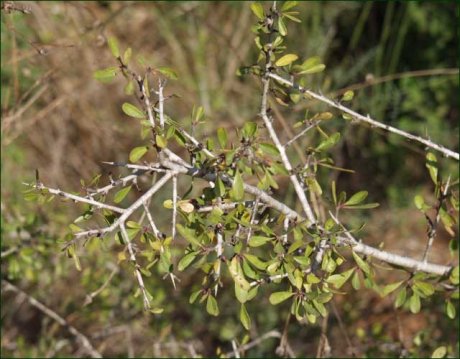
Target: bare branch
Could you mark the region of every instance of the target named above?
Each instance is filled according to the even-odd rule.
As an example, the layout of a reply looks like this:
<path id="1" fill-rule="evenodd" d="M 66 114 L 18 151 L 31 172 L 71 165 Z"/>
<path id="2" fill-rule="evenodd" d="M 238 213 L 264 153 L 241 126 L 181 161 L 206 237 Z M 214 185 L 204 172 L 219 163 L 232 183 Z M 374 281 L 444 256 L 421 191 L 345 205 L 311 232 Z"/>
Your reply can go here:
<path id="1" fill-rule="evenodd" d="M 417 136 L 411 134 L 393 127 L 374 120 L 368 116 L 364 116 L 348 108 L 321 95 L 306 89 L 297 84 L 285 79 L 277 74 L 269 73 L 267 76 L 283 84 L 298 90 L 306 94 L 339 110 L 348 114 L 358 121 L 364 122 L 369 124 L 373 127 L 377 127 L 406 138 L 423 144 L 426 146 L 442 153 L 447 157 L 450 157 L 459 160 L 459 153 L 453 151 L 424 138 Z"/>
<path id="2" fill-rule="evenodd" d="M 45 190 L 52 194 L 54 194 L 77 202 L 86 203 L 94 206 L 98 208 L 102 208 L 107 209 L 113 211 L 117 213 L 123 213 L 126 211 L 119 207 L 111 206 L 97 201 L 72 194 L 63 191 L 59 189 L 54 189 L 46 186 L 40 183 L 36 184 L 30 184 L 24 183 L 24 185 L 30 186 L 39 190 Z"/>

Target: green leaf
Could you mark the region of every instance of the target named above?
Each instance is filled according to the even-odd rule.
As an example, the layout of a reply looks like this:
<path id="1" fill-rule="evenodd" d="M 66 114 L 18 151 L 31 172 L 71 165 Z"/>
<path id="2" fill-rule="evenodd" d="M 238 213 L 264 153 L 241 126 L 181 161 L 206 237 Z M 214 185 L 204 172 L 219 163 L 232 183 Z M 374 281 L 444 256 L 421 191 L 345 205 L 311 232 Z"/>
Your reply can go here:
<path id="1" fill-rule="evenodd" d="M 226 191 L 225 186 L 223 182 L 220 177 L 217 177 L 215 189 L 216 196 L 218 197 L 222 197 L 224 196 Z"/>
<path id="2" fill-rule="evenodd" d="M 242 134 L 244 138 L 250 138 L 254 136 L 256 134 L 257 130 L 257 123 L 251 121 L 245 123 L 242 130 Z"/>
<path id="3" fill-rule="evenodd" d="M 287 34 L 287 29 L 285 24 L 281 16 L 280 18 L 279 16 L 278 21 L 278 30 L 281 36 L 286 36 Z"/>
<path id="4" fill-rule="evenodd" d="M 236 281 L 235 282 L 235 295 L 237 299 L 240 303 L 245 303 L 248 299 L 248 295 L 249 293 L 247 288 L 246 288 Z"/>
<path id="5" fill-rule="evenodd" d="M 133 163 L 137 162 L 139 159 L 143 157 L 148 150 L 148 146 L 139 146 L 141 147 L 136 147 L 131 150 L 129 156 L 129 160 Z"/>
<path id="6" fill-rule="evenodd" d="M 405 301 L 406 301 L 407 291 L 405 287 L 403 287 L 399 292 L 395 300 L 395 308 L 398 308 L 404 305 Z"/>
<path id="7" fill-rule="evenodd" d="M 443 358 L 445 357 L 447 353 L 447 350 L 446 346 L 441 346 L 437 348 L 436 348 L 433 353 L 432 352 L 431 358 Z"/>
<path id="8" fill-rule="evenodd" d="M 413 286 L 422 292 L 424 295 L 429 296 L 433 295 L 435 291 L 434 287 L 431 283 L 420 281 L 415 281 Z"/>
<path id="9" fill-rule="evenodd" d="M 379 207 L 379 203 L 369 203 L 360 205 L 346 206 L 342 208 L 344 209 L 350 209 L 354 210 L 359 209 L 370 209 L 374 208 Z"/>
<path id="10" fill-rule="evenodd" d="M 449 300 L 447 300 L 446 305 L 446 312 L 447 316 L 451 319 L 454 319 L 456 315 L 456 311 L 455 307 L 451 301 Z"/>
<path id="11" fill-rule="evenodd" d="M 178 75 L 177 74 L 172 68 L 168 67 L 158 67 L 160 68 L 155 69 L 166 77 L 173 80 L 177 80 L 178 79 Z"/>
<path id="12" fill-rule="evenodd" d="M 331 185 L 331 189 L 333 200 L 335 205 L 337 205 L 337 200 L 336 189 L 336 185 L 335 181 L 332 181 Z"/>
<path id="13" fill-rule="evenodd" d="M 263 245 L 271 241 L 273 239 L 269 237 L 259 236 L 253 236 L 249 239 L 248 243 L 250 247 L 258 247 Z"/>
<path id="14" fill-rule="evenodd" d="M 348 102 L 346 101 L 350 101 L 352 100 L 354 96 L 354 92 L 351 90 L 347 90 L 349 91 L 346 91 L 343 95 L 341 99 L 341 101 Z"/>
<path id="15" fill-rule="evenodd" d="M 132 55 L 132 50 L 130 47 L 126 49 L 123 56 L 123 60 L 125 64 L 129 63 L 130 60 Z"/>
<path id="16" fill-rule="evenodd" d="M 417 209 L 422 210 L 424 209 L 425 201 L 424 203 L 424 198 L 420 195 L 416 195 L 414 198 L 414 203 Z"/>
<path id="17" fill-rule="evenodd" d="M 242 324 L 246 330 L 249 330 L 251 326 L 251 320 L 248 313 L 246 308 L 244 304 L 241 304 L 240 313 L 240 320 Z"/>
<path id="18" fill-rule="evenodd" d="M 145 115 L 142 110 L 141 110 L 135 106 L 129 103 L 125 103 L 122 105 L 122 109 L 125 114 L 131 117 L 138 118 L 145 118 Z"/>
<path id="19" fill-rule="evenodd" d="M 354 252 L 352 252 L 354 259 L 360 269 L 369 276 L 371 275 L 371 270 L 369 265 L 360 257 Z"/>
<path id="20" fill-rule="evenodd" d="M 355 290 L 359 290 L 360 288 L 360 280 L 358 272 L 355 272 L 351 281 L 352 286 Z"/>
<path id="21" fill-rule="evenodd" d="M 178 266 L 178 270 L 181 271 L 182 271 L 188 267 L 193 261 L 196 257 L 198 253 L 195 251 L 194 251 L 187 254 L 179 261 Z"/>
<path id="22" fill-rule="evenodd" d="M 218 316 L 219 314 L 219 310 L 217 302 L 215 298 L 211 295 L 209 295 L 207 299 L 206 309 L 209 314 L 214 316 Z"/>
<path id="23" fill-rule="evenodd" d="M 433 153 L 429 152 L 426 156 L 426 166 L 429 172 L 430 176 L 432 180 L 435 185 L 437 184 L 438 170 L 437 159 L 436 157 Z"/>
<path id="24" fill-rule="evenodd" d="M 268 155 L 273 156 L 279 156 L 279 152 L 275 145 L 268 143 L 261 143 L 260 142 L 259 147 L 261 150 L 263 152 Z"/>
<path id="25" fill-rule="evenodd" d="M 308 74 L 312 74 L 322 72 L 326 67 L 326 65 L 324 64 L 319 64 L 314 66 L 313 66 L 307 69 L 297 73 L 299 75 Z"/>
<path id="26" fill-rule="evenodd" d="M 281 292 L 276 292 L 271 294 L 269 298 L 269 300 L 272 305 L 276 305 L 286 300 L 291 297 L 294 293 L 289 291 L 279 291 Z"/>
<path id="27" fill-rule="evenodd" d="M 195 231 L 191 229 L 185 227 L 180 224 L 176 224 L 177 228 L 182 237 L 183 237 L 190 243 L 198 247 L 202 247 L 202 245 L 196 238 Z"/>
<path id="28" fill-rule="evenodd" d="M 298 18 L 292 15 L 293 14 L 298 14 L 298 12 L 285 12 L 287 13 L 283 13 L 283 16 L 295 22 L 300 23 L 301 23 L 301 20 Z"/>
<path id="29" fill-rule="evenodd" d="M 412 313 L 415 314 L 419 312 L 421 308 L 421 304 L 420 297 L 415 293 L 413 293 L 413 294 L 409 300 L 409 308 Z"/>
<path id="30" fill-rule="evenodd" d="M 321 302 L 320 304 L 317 300 L 313 300 L 312 303 L 316 309 L 320 314 L 323 318 L 324 317 L 327 315 L 327 311 L 325 307 Z"/>
<path id="31" fill-rule="evenodd" d="M 331 136 L 321 142 L 315 149 L 317 151 L 323 151 L 327 150 L 335 145 L 339 142 L 340 138 L 340 133 L 338 132 L 331 135 Z"/>
<path id="32" fill-rule="evenodd" d="M 167 145 L 167 141 L 165 137 L 157 134 L 156 136 L 155 134 L 155 142 L 157 146 L 161 148 L 165 148 Z"/>
<path id="33" fill-rule="evenodd" d="M 101 82 L 106 83 L 110 82 L 116 76 L 118 71 L 118 67 L 111 67 L 107 68 L 98 70 L 93 73 L 93 78 Z"/>
<path id="34" fill-rule="evenodd" d="M 116 203 L 120 203 L 127 195 L 131 189 L 132 186 L 128 186 L 118 191 L 114 196 L 114 202 Z"/>
<path id="35" fill-rule="evenodd" d="M 221 148 L 223 149 L 226 147 L 227 143 L 227 132 L 225 128 L 220 127 L 217 130 L 218 143 L 219 142 Z"/>
<path id="36" fill-rule="evenodd" d="M 452 284 L 457 285 L 459 284 L 459 266 L 456 266 L 452 271 L 449 278 Z"/>
<path id="37" fill-rule="evenodd" d="M 153 308 L 149 310 L 152 314 L 161 314 L 164 310 L 164 308 Z"/>
<path id="38" fill-rule="evenodd" d="M 265 270 L 265 269 L 267 266 L 267 264 L 261 260 L 256 256 L 251 254 L 245 253 L 244 256 L 254 267 L 260 270 Z"/>
<path id="39" fill-rule="evenodd" d="M 128 221 L 127 220 L 126 225 L 128 228 L 137 229 L 141 229 L 142 227 L 138 222 L 132 221 Z"/>
<path id="40" fill-rule="evenodd" d="M 394 283 L 384 286 L 381 292 L 381 296 L 384 297 L 391 293 L 399 287 L 404 281 L 400 281 L 395 283 Z"/>
<path id="41" fill-rule="evenodd" d="M 360 191 L 351 196 L 351 197 L 347 202 L 346 200 L 345 205 L 352 206 L 356 205 L 360 203 L 365 200 L 368 195 L 368 192 L 366 191 Z"/>
<path id="42" fill-rule="evenodd" d="M 197 297 L 202 293 L 202 290 L 201 289 L 196 291 L 191 294 L 189 299 L 189 303 L 192 304 L 196 301 Z"/>
<path id="43" fill-rule="evenodd" d="M 261 20 L 265 19 L 264 18 L 264 10 L 261 4 L 257 2 L 253 2 L 250 6 L 250 7 L 252 11 L 255 15 L 256 16 Z"/>
<path id="44" fill-rule="evenodd" d="M 241 175 L 239 171 L 236 171 L 236 173 L 232 186 L 233 196 L 235 201 L 239 201 L 243 200 L 244 196 L 244 188 L 243 181 Z"/>
<path id="45" fill-rule="evenodd" d="M 307 276 L 306 280 L 308 284 L 316 284 L 321 282 L 321 279 L 316 276 L 315 274 L 311 273 L 310 272 Z"/>
<path id="46" fill-rule="evenodd" d="M 281 7 L 281 12 L 287 11 L 288 10 L 298 5 L 298 1 L 286 1 L 286 3 L 285 1 Z"/>
<path id="47" fill-rule="evenodd" d="M 116 38 L 114 37 L 110 37 L 108 40 L 108 44 L 113 55 L 116 58 L 120 57 L 119 47 L 118 46 L 118 42 Z"/>
<path id="48" fill-rule="evenodd" d="M 290 64 L 298 59 L 298 55 L 294 54 L 286 54 L 276 61 L 275 64 L 276 66 L 281 67 L 286 66 Z"/>
<path id="49" fill-rule="evenodd" d="M 342 273 L 329 276 L 326 281 L 329 283 L 333 284 L 337 289 L 341 288 L 348 280 L 354 272 L 355 268 L 352 268 Z"/>

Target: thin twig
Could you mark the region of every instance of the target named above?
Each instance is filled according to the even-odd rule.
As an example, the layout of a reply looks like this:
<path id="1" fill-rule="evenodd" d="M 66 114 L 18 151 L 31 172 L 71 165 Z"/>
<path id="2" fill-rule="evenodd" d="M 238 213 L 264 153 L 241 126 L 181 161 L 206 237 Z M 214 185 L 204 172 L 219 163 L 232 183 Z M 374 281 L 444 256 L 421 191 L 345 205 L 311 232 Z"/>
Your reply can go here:
<path id="1" fill-rule="evenodd" d="M 157 91 L 158 96 L 159 116 L 160 123 L 160 127 L 163 131 L 164 127 L 164 121 L 165 123 L 164 116 L 164 94 L 163 96 L 164 84 L 160 77 L 158 80 L 158 93 Z"/>
<path id="2" fill-rule="evenodd" d="M 172 223 L 172 228 L 171 232 L 172 240 L 176 239 L 175 238 L 176 231 L 177 211 L 177 177 L 175 174 L 172 178 L 173 192 L 173 204 Z"/>
<path id="3" fill-rule="evenodd" d="M 144 213 L 145 213 L 148 219 L 149 223 L 156 238 L 161 238 L 161 233 L 155 223 L 146 202 L 144 202 L 143 205 L 144 209 Z"/>
<path id="4" fill-rule="evenodd" d="M 89 305 L 97 295 L 98 295 L 105 289 L 112 279 L 114 275 L 118 273 L 119 269 L 119 267 L 112 264 L 111 263 L 112 268 L 113 266 L 112 271 L 109 276 L 107 280 L 103 283 L 101 287 L 100 287 L 95 291 L 87 295 L 84 304 L 84 306 Z"/>
<path id="5" fill-rule="evenodd" d="M 143 296 L 144 308 L 146 310 L 150 309 L 150 300 L 143 281 L 142 275 L 140 271 L 140 267 L 137 262 L 133 247 L 128 234 L 126 230 L 124 222 L 119 225 L 121 231 L 122 237 L 127 247 L 130 256 L 130 260 L 133 264 L 136 278 L 138 282 L 139 287 Z"/>
<path id="6" fill-rule="evenodd" d="M 305 128 L 286 143 L 284 145 L 285 148 L 289 147 L 292 144 L 301 137 L 305 134 L 311 129 L 317 126 L 320 122 L 321 121 L 316 121 L 314 122 Z"/>
<path id="7" fill-rule="evenodd" d="M 252 208 L 252 211 L 250 221 L 250 225 L 248 229 L 246 241 L 248 244 L 252 234 L 252 228 L 254 224 L 257 211 L 260 199 L 257 197 L 255 201 L 254 208 Z"/>
<path id="8" fill-rule="evenodd" d="M 129 207 L 125 209 L 122 215 L 118 219 L 113 222 L 111 226 L 100 229 L 94 229 L 86 231 L 78 232 L 74 234 L 75 239 L 70 241 L 66 244 L 66 247 L 74 243 L 74 241 L 84 237 L 93 236 L 100 236 L 111 232 L 120 226 L 120 224 L 127 220 L 132 214 L 138 208 L 143 205 L 143 203 L 160 189 L 161 189 L 166 182 L 169 181 L 174 174 L 174 172 L 168 172 L 158 181 L 145 193 Z"/>
<path id="9" fill-rule="evenodd" d="M 87 337 L 70 324 L 62 317 L 54 311 L 45 305 L 6 280 L 2 279 L 1 283 L 6 290 L 10 290 L 25 297 L 31 305 L 35 307 L 49 317 L 54 320 L 62 326 L 68 329 L 68 330 L 83 346 L 87 354 L 88 354 L 93 358 L 102 358 L 102 355 L 96 350 Z"/>
<path id="10" fill-rule="evenodd" d="M 440 219 L 442 206 L 445 198 L 446 198 L 450 183 L 450 175 L 447 181 L 443 192 L 441 192 L 436 209 L 436 215 L 434 223 L 427 216 L 427 220 L 429 221 L 428 241 L 424 253 L 422 260 L 425 264 L 428 259 L 428 254 L 432 246 L 437 233 L 437 227 Z"/>
<path id="11" fill-rule="evenodd" d="M 232 343 L 233 353 L 235 358 L 240 358 L 240 356 L 238 348 L 236 344 L 236 341 L 234 339 L 230 342 Z"/>
<path id="12" fill-rule="evenodd" d="M 97 201 L 72 194 L 65 192 L 61 190 L 48 187 L 40 183 L 35 184 L 31 184 L 23 183 L 25 185 L 30 186 L 39 190 L 45 190 L 52 194 L 54 194 L 77 202 L 86 203 L 92 205 L 96 207 L 110 210 L 114 212 L 120 213 L 124 213 L 126 211 L 119 207 L 111 206 Z"/>
<path id="13" fill-rule="evenodd" d="M 377 127 L 406 138 L 423 144 L 426 146 L 442 153 L 447 157 L 450 157 L 459 161 L 460 157 L 459 153 L 453 151 L 424 138 L 416 136 L 391 126 L 384 124 L 373 119 L 368 116 L 364 116 L 344 106 L 310 90 L 308 90 L 299 85 L 292 82 L 274 73 L 268 73 L 267 76 L 283 84 L 298 90 L 301 92 L 306 94 L 339 110 L 348 114 L 358 121 L 364 122 L 369 124 L 373 127 Z"/>
<path id="14" fill-rule="evenodd" d="M 275 330 L 274 330 L 264 334 L 258 338 L 244 345 L 240 346 L 239 350 L 241 351 L 245 351 L 257 346 L 264 341 L 271 338 L 280 338 L 282 334 Z M 224 355 L 227 357 L 234 357 L 235 354 L 232 350 L 231 352 L 228 352 Z"/>

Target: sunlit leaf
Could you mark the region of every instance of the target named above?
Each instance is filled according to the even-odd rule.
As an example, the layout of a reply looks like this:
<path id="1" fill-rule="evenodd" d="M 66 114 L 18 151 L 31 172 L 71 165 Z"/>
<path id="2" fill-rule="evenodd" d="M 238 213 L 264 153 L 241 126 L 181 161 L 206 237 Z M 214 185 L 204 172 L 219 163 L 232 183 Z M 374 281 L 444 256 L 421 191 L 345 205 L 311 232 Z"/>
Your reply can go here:
<path id="1" fill-rule="evenodd" d="M 432 352 L 431 358 L 442 358 L 446 357 L 447 353 L 447 349 L 446 346 L 441 346 L 437 348 Z"/>
<path id="2" fill-rule="evenodd" d="M 264 18 L 264 12 L 263 8 L 261 4 L 257 2 L 252 2 L 254 3 L 251 3 L 250 7 L 253 13 L 261 20 L 265 19 Z"/>
<path id="3" fill-rule="evenodd" d="M 352 206 L 356 205 L 360 203 L 365 200 L 368 195 L 368 192 L 366 191 L 361 191 L 352 195 L 345 203 L 345 205 Z"/>
<path id="4" fill-rule="evenodd" d="M 168 67 L 158 67 L 156 70 L 162 74 L 166 77 L 173 80 L 177 80 L 178 79 L 178 75 L 177 74 L 172 68 Z"/>
<path id="5" fill-rule="evenodd" d="M 141 110 L 135 106 L 129 103 L 125 103 L 122 105 L 122 109 L 125 114 L 131 117 L 138 118 L 145 118 L 145 115 L 142 110 Z"/>
<path id="6" fill-rule="evenodd" d="M 371 270 L 369 265 L 360 257 L 354 252 L 352 252 L 353 257 L 355 260 L 355 261 L 360 269 L 369 276 L 370 274 L 371 276 Z"/>
<path id="7" fill-rule="evenodd" d="M 244 186 L 243 181 L 241 175 L 237 170 L 236 173 L 232 186 L 233 196 L 235 201 L 239 201 L 243 200 L 244 196 Z"/>
<path id="8" fill-rule="evenodd" d="M 248 244 L 249 244 L 250 247 L 258 247 L 263 245 L 271 241 L 271 238 L 267 237 L 259 236 L 252 236 L 249 240 Z"/>
<path id="9" fill-rule="evenodd" d="M 419 312 L 421 308 L 421 304 L 420 297 L 415 293 L 413 293 L 413 294 L 409 300 L 409 308 L 412 313 L 415 314 Z"/>
<path id="10" fill-rule="evenodd" d="M 135 163 L 136 162 L 146 154 L 148 150 L 148 146 L 139 146 L 141 147 L 136 147 L 131 150 L 129 156 L 129 160 L 133 163 Z"/>
<path id="11" fill-rule="evenodd" d="M 272 305 L 276 305 L 286 300 L 291 297 L 294 293 L 289 291 L 279 291 L 281 292 L 276 292 L 271 294 L 269 298 L 269 300 Z"/>
<path id="12" fill-rule="evenodd" d="M 106 83 L 110 82 L 116 76 L 118 71 L 118 67 L 111 67 L 99 70 L 98 70 L 93 73 L 93 78 L 101 82 Z"/>
<path id="13" fill-rule="evenodd" d="M 352 100 L 354 96 L 354 92 L 351 90 L 347 90 L 349 91 L 346 91 L 343 95 L 341 99 L 341 101 L 348 102 L 346 101 L 350 101 Z"/>
<path id="14" fill-rule="evenodd" d="M 241 304 L 240 313 L 240 320 L 246 330 L 249 330 L 251 326 L 251 320 L 248 313 L 246 308 L 244 304 Z"/>
<path id="15" fill-rule="evenodd" d="M 209 314 L 214 316 L 218 316 L 219 314 L 219 310 L 217 302 L 215 298 L 211 295 L 209 295 L 207 299 L 206 309 Z"/>
<path id="16" fill-rule="evenodd" d="M 298 1 L 286 1 L 286 3 L 285 1 L 281 7 L 281 12 L 287 11 L 288 10 L 298 5 Z"/>
<path id="17" fill-rule="evenodd" d="M 289 65 L 290 64 L 298 59 L 298 55 L 294 54 L 287 54 L 283 56 L 275 62 L 275 65 L 280 67 Z"/>
<path id="18" fill-rule="evenodd" d="M 222 149 L 224 149 L 227 145 L 227 132 L 225 128 L 220 127 L 220 128 L 217 129 L 217 135 L 219 144 Z"/>
<path id="19" fill-rule="evenodd" d="M 131 189 L 132 186 L 128 186 L 118 191 L 114 196 L 114 202 L 116 203 L 120 203 L 127 195 Z"/>
<path id="20" fill-rule="evenodd" d="M 182 271 L 188 267 L 193 261 L 196 257 L 198 253 L 196 252 L 191 252 L 187 254 L 179 261 L 178 266 L 178 270 L 181 271 Z"/>
<path id="21" fill-rule="evenodd" d="M 108 40 L 108 44 L 112 53 L 113 56 L 117 58 L 120 57 L 119 47 L 118 46 L 118 42 L 116 38 L 114 37 L 110 37 Z"/>
<path id="22" fill-rule="evenodd" d="M 389 284 L 383 287 L 382 292 L 382 297 L 384 297 L 391 293 L 395 290 L 400 287 L 400 285 L 405 281 L 400 281 L 395 283 Z"/>

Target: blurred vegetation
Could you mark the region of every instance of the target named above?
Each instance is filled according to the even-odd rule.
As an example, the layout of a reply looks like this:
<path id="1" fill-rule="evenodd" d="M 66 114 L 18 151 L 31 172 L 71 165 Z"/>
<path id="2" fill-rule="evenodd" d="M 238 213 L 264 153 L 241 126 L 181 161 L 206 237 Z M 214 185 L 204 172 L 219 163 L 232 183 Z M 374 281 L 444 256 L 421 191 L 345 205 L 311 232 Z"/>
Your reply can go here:
<path id="1" fill-rule="evenodd" d="M 254 20 L 248 4 L 237 2 L 13 2 L 19 8 L 27 8 L 29 13 L 1 10 L 1 107 L 2 111 L 1 216 L 2 254 L 2 276 L 48 306 L 87 336 L 106 357 L 192 356 L 195 352 L 206 357 L 232 351 L 231 339 L 244 343 L 246 334 L 238 319 L 238 309 L 231 290 L 220 297 L 221 316 L 211 319 L 200 304 L 188 305 L 188 297 L 195 288 L 193 273 L 183 275 L 176 291 L 155 272 L 146 282 L 157 304 L 165 308 L 163 315 L 147 315 L 142 312 L 142 301 L 132 295 L 137 290 L 128 269 L 116 262 L 122 247 L 116 243 L 88 244 L 81 258 L 82 272 L 76 270 L 73 262 L 60 251 L 74 208 L 58 201 L 46 206 L 32 204 L 24 199 L 22 182 L 31 182 L 38 167 L 42 182 L 71 191 L 80 189 L 80 179 L 89 180 L 93 174 L 110 172 L 100 161 L 124 161 L 128 150 L 137 145 L 138 129 L 121 111 L 120 106 L 127 99 L 122 78 L 107 86 L 92 79 L 94 70 L 114 65 L 106 42 L 109 35 L 117 37 L 121 46 L 135 49 L 141 63 L 175 68 L 180 80 L 168 82 L 167 95 L 178 95 L 167 102 L 166 112 L 188 128 L 193 105 L 203 105 L 208 121 L 196 130 L 203 139 L 223 126 L 231 130 L 258 116 L 261 90 L 257 81 L 236 76 L 237 68 L 257 61 L 251 28 Z M 459 109 L 458 98 L 458 5 L 453 2 L 306 2 L 299 5 L 301 24 L 290 24 L 287 46 L 303 57 L 319 56 L 327 66 L 326 72 L 313 76 L 309 88 L 337 96 L 352 87 L 355 91 L 353 109 L 410 132 L 425 136 L 458 152 Z M 402 139 L 335 119 L 329 124 L 344 135 L 333 156 L 337 166 L 354 169 L 355 173 L 324 174 L 338 181 L 338 187 L 350 193 L 365 188 L 382 207 L 367 212 L 366 241 L 404 252 L 423 253 L 426 239 L 424 219 L 412 204 L 415 191 L 433 192 L 424 164 L 425 149 Z M 391 300 L 357 292 L 334 301 L 338 314 L 329 318 L 329 339 L 333 356 L 349 356 L 346 340 L 350 340 L 358 356 L 429 356 L 439 345 L 447 345 L 450 355 L 458 356 L 458 322 L 446 318 L 443 298 L 433 299 L 426 309 L 417 315 L 394 310 Z M 74 338 L 18 295 L 2 290 L 2 357 L 79 356 Z M 250 305 L 254 325 L 249 334 L 252 339 L 272 330 L 284 331 L 288 305 L 273 307 L 264 299 Z M 321 327 L 292 322 L 286 327 L 289 346 L 297 356 L 315 356 Z M 446 262 L 449 234 L 440 231 L 431 258 L 436 262 Z M 301 101 L 292 112 L 275 105 L 285 123 L 294 124 L 310 105 Z M 271 337 L 246 353 L 253 357 L 273 354 L 280 340 Z M 110 278 L 106 288 L 86 306 L 85 296 L 101 287 Z M 457 162 L 440 159 L 444 171 L 456 172 Z M 282 123 L 275 124 L 280 134 L 287 130 Z M 158 197 L 159 206 L 168 195 Z M 357 223 L 364 221 L 354 213 Z M 171 220 L 163 217 L 163 226 Z"/>

